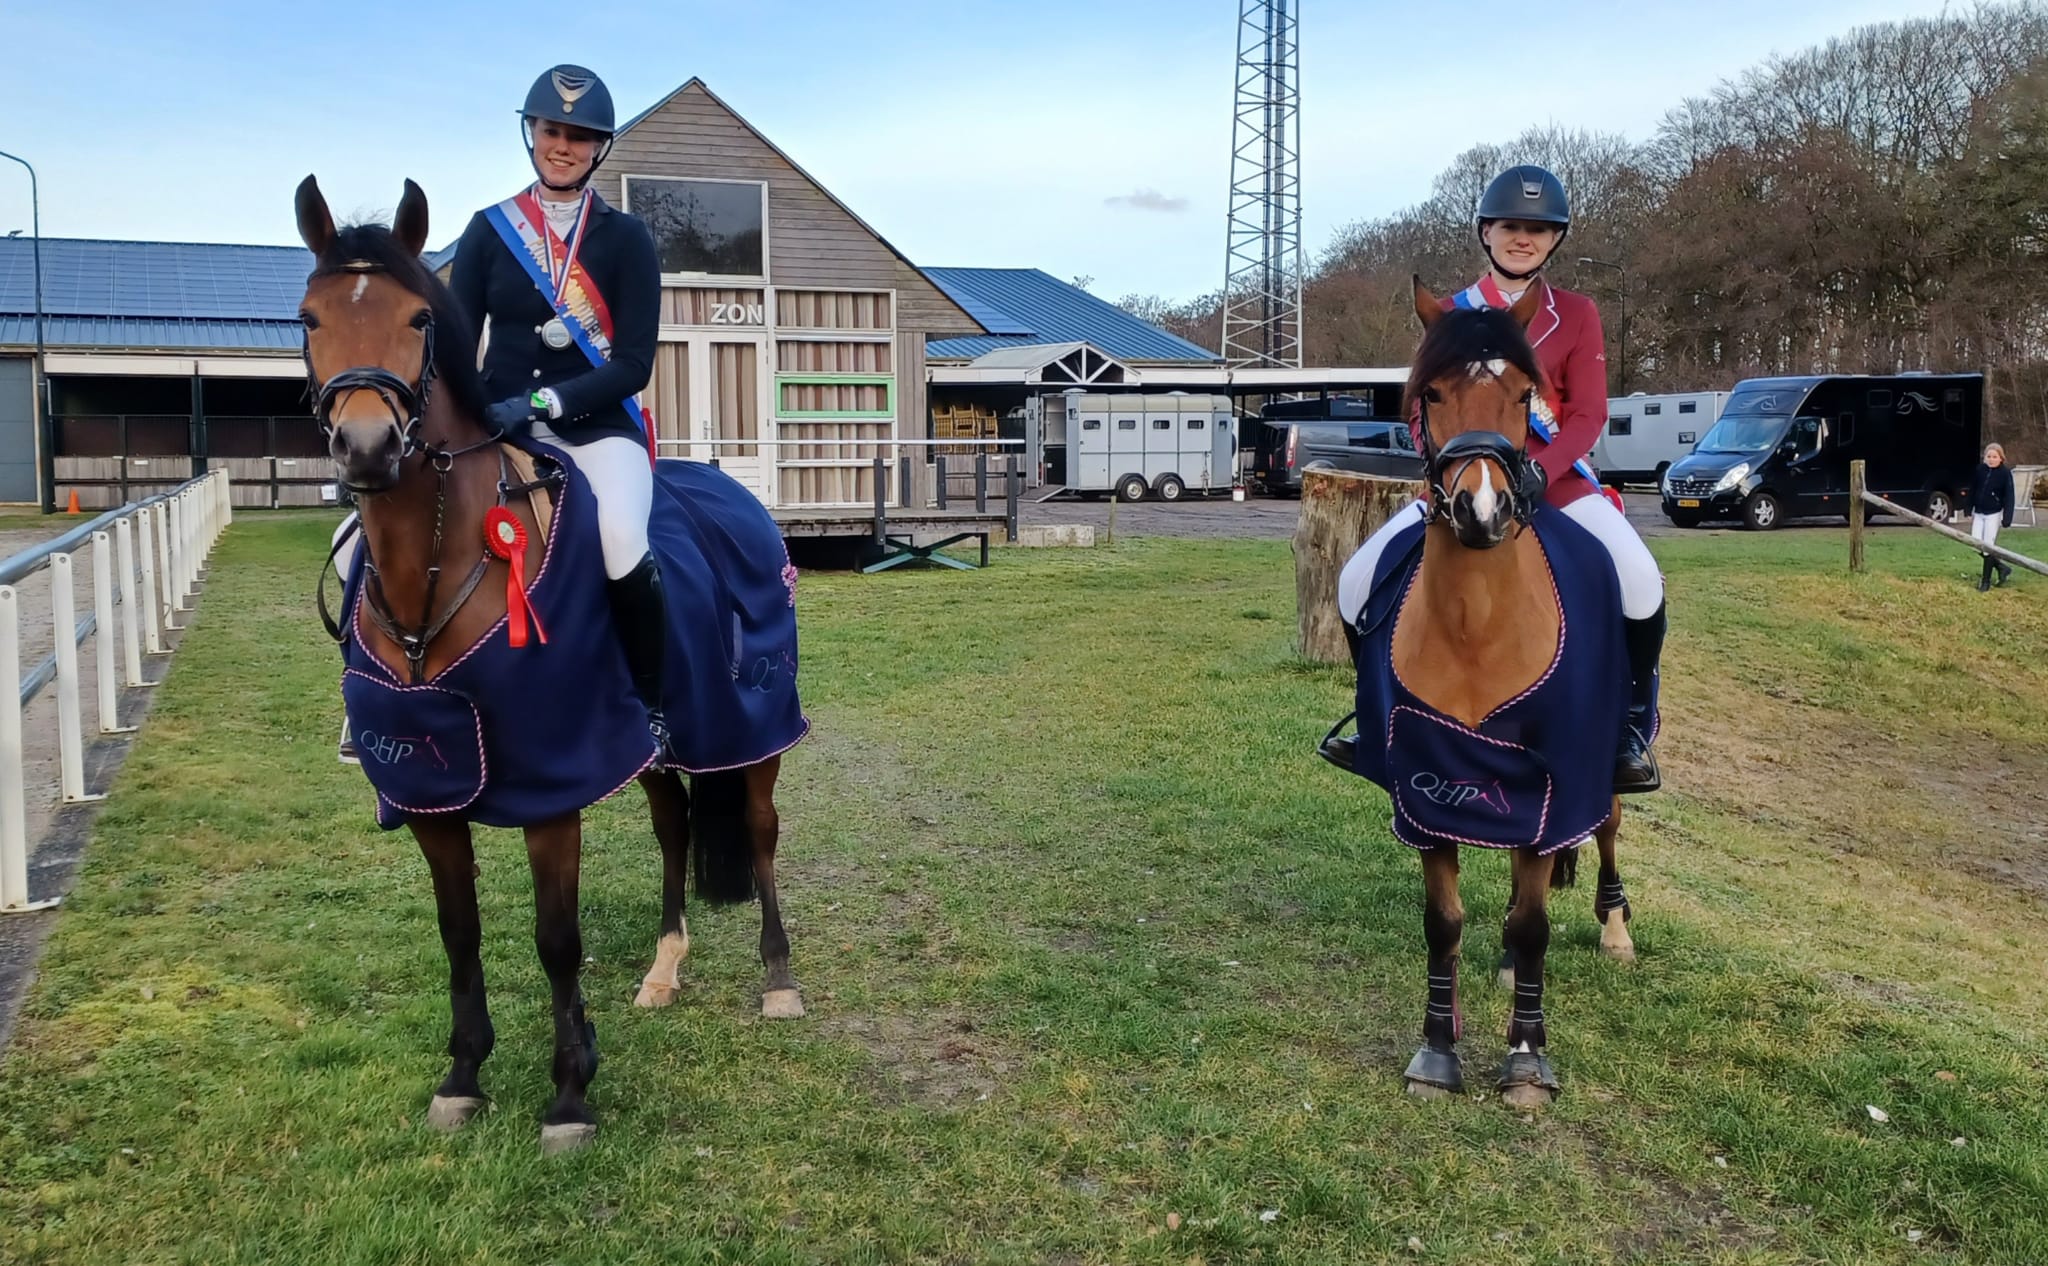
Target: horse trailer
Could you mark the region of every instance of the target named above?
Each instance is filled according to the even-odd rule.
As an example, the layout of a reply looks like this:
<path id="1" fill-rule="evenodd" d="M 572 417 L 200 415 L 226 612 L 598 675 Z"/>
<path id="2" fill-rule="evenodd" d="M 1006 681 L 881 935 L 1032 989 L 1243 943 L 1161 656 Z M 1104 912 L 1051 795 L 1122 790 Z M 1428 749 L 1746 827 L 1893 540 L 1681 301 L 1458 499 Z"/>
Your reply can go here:
<path id="1" fill-rule="evenodd" d="M 1626 482 L 1659 483 L 1666 468 L 1691 452 L 1698 441 L 1717 421 L 1728 397 L 1728 392 L 1695 392 L 1658 395 L 1637 394 L 1609 399 L 1606 424 L 1588 456 L 1604 483 L 1619 486 Z"/>
<path id="2" fill-rule="evenodd" d="M 1183 393 L 1117 394 L 1072 391 L 1033 398 L 1026 409 L 1037 414 L 1049 482 L 1083 493 L 1113 493 L 1123 501 L 1138 501 L 1150 496 L 1173 502 L 1187 493 L 1229 492 L 1234 486 L 1238 461 L 1234 417 L 1228 395 Z"/>

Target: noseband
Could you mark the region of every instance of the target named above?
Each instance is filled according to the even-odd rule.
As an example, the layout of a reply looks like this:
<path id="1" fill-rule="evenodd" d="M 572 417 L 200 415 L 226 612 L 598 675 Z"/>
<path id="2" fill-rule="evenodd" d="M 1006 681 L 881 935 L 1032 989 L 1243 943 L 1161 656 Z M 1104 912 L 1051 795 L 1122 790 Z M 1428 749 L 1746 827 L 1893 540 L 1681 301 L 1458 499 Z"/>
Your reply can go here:
<path id="1" fill-rule="evenodd" d="M 1514 520 L 1525 527 L 1547 488 L 1547 477 L 1524 446 L 1518 447 L 1497 431 L 1465 431 L 1437 447 L 1429 430 L 1428 400 L 1420 400 L 1421 434 L 1430 494 L 1424 521 L 1449 520 L 1451 499 L 1450 488 L 1473 461 L 1493 461 L 1504 473 L 1506 486 L 1503 491 Z"/>
<path id="2" fill-rule="evenodd" d="M 312 413 L 324 437 L 331 441 L 336 429 L 332 412 L 342 397 L 357 390 L 373 391 L 387 408 L 403 439 L 401 460 L 418 452 L 435 452 L 420 434 L 435 378 L 435 323 L 430 308 L 421 329 L 425 340 L 419 377 L 411 384 L 381 366 L 357 366 L 340 371 L 317 387 Z M 367 274 L 383 271 L 379 266 L 367 260 L 354 260 L 324 271 Z M 309 381 L 316 381 L 310 354 L 310 339 L 302 340 L 302 353 Z"/>

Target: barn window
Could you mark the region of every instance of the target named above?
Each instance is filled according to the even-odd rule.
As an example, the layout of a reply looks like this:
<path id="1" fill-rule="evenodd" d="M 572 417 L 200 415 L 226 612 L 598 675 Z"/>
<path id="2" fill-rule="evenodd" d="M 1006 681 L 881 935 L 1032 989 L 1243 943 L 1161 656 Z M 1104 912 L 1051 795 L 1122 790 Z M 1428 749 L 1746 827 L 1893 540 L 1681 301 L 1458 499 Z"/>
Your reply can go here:
<path id="1" fill-rule="evenodd" d="M 767 276 L 767 187 L 764 182 L 666 178 L 627 175 L 624 179 L 626 209 L 646 222 L 654 238 L 663 275 L 679 277 L 725 277 L 765 280 Z"/>

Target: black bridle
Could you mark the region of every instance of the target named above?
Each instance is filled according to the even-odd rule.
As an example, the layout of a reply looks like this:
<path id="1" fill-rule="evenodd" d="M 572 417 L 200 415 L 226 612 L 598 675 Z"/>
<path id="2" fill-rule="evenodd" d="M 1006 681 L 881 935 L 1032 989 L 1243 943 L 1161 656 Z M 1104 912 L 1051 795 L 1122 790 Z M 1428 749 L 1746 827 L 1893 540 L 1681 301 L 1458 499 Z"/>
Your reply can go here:
<path id="1" fill-rule="evenodd" d="M 1505 493 L 1514 520 L 1525 529 L 1547 486 L 1547 477 L 1525 446 L 1516 446 L 1503 435 L 1492 431 L 1467 431 L 1453 437 L 1439 448 L 1430 432 L 1428 395 L 1424 394 L 1418 399 L 1422 445 L 1430 497 L 1424 512 L 1426 522 L 1450 519 L 1451 487 L 1473 461 L 1488 460 L 1498 465 L 1505 476 Z"/>
<path id="2" fill-rule="evenodd" d="M 360 390 L 374 391 L 390 412 L 402 438 L 401 463 L 421 455 L 436 476 L 434 524 L 422 618 L 415 624 L 402 623 L 390 607 L 365 532 L 361 545 L 371 621 L 405 653 L 413 685 L 423 683 L 426 649 L 468 601 L 485 575 L 493 555 L 484 551 L 446 607 L 436 613 L 435 598 L 441 573 L 448 480 L 457 458 L 500 443 L 504 434 L 497 430 L 476 443 L 454 449 L 438 446 L 424 436 L 423 427 L 436 373 L 434 316 L 430 308 L 419 325 L 423 335 L 423 356 L 418 377 L 412 384 L 379 365 L 346 368 L 320 383 L 312 366 L 309 337 L 301 344 L 309 381 L 317 384 L 312 413 L 330 447 L 336 430 L 332 411 L 343 395 Z M 360 526 L 360 515 L 354 527 L 335 542 L 322 569 L 316 589 L 316 600 L 327 631 L 338 643 L 346 640 L 347 632 L 327 608 L 324 584 L 335 557 Z M 511 493 L 548 483 L 513 486 L 501 451 L 497 504 L 503 506 Z M 368 260 L 355 260 L 314 274 L 384 272 L 382 267 Z M 343 482 L 351 494 L 363 491 Z"/>

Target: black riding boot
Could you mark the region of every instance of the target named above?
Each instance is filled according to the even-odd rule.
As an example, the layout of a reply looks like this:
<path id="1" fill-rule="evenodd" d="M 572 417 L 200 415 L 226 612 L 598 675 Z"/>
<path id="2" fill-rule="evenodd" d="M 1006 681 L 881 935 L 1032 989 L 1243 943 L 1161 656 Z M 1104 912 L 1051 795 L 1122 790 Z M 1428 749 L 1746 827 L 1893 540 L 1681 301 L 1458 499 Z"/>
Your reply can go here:
<path id="1" fill-rule="evenodd" d="M 1632 680 L 1627 719 L 1615 765 L 1614 790 L 1620 794 L 1656 791 L 1661 785 L 1660 773 L 1650 745 L 1655 723 L 1658 694 L 1659 661 L 1666 630 L 1666 609 L 1662 603 L 1652 616 L 1638 620 L 1624 620 L 1624 637 Z"/>
<path id="2" fill-rule="evenodd" d="M 1982 574 L 1978 588 L 1979 592 L 1987 592 L 1991 587 L 1995 561 L 1991 556 L 1986 555 L 1983 561 Z"/>
<path id="3" fill-rule="evenodd" d="M 608 596 L 614 623 L 629 666 L 635 690 L 648 711 L 650 728 L 660 747 L 661 760 L 673 760 L 668 727 L 662 709 L 663 670 L 668 618 L 658 564 L 650 553 L 628 575 L 608 582 Z"/>
<path id="4" fill-rule="evenodd" d="M 1996 564 L 1997 577 L 1993 584 L 1998 587 L 2004 587 L 2012 578 L 2012 568 L 1999 560 Z"/>

